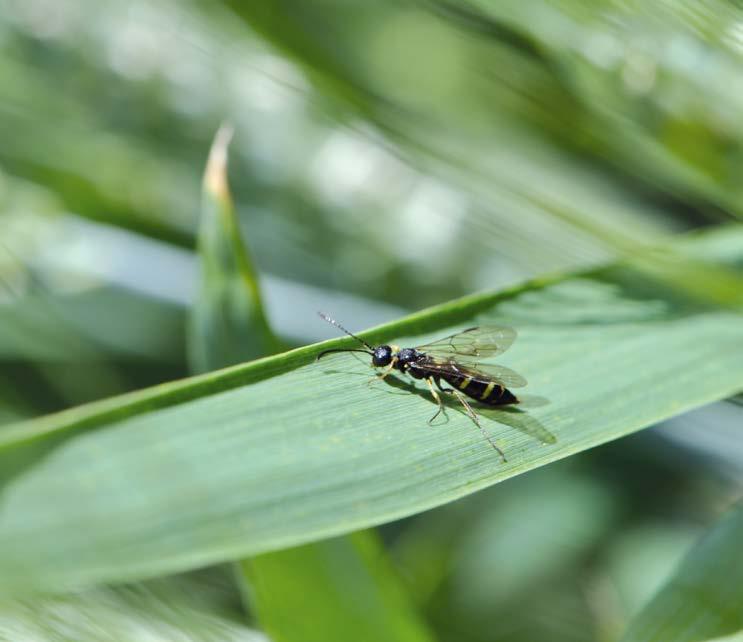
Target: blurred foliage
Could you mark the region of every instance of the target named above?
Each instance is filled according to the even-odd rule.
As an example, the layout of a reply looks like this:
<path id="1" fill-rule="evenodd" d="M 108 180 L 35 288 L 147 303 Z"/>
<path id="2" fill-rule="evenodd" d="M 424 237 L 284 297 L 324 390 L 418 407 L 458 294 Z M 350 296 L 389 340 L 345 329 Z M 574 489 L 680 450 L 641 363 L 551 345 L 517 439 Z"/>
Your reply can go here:
<path id="1" fill-rule="evenodd" d="M 546 0 L 379 0 L 368 4 L 334 0 L 156 0 L 0 0 L 0 422 L 7 423 L 188 375 L 185 322 L 197 290 L 194 252 L 200 209 L 200 179 L 211 138 L 224 119 L 236 125 L 230 173 L 237 218 L 261 281 L 268 321 L 288 346 L 334 335 L 313 316 L 317 308 L 328 310 L 355 330 L 480 289 L 493 290 L 550 272 L 589 268 L 611 259 L 641 253 L 645 263 L 635 281 L 663 279 L 670 290 L 734 306 L 742 292 L 734 275 L 659 251 L 674 234 L 741 218 L 743 9 L 725 0 L 667 2 Z M 440 640 L 615 640 L 665 579 L 694 536 L 739 495 L 743 457 L 739 436 L 742 408 L 723 403 L 652 430 L 381 530 L 410 591 Z M 99 592 L 7 606 L 40 639 L 59 640 L 50 621 L 105 622 L 124 629 L 171 617 L 145 601 L 103 588 Z M 729 263 L 743 266 L 743 247 L 731 240 Z M 233 639 L 253 639 L 254 632 L 240 629 Z"/>
<path id="2" fill-rule="evenodd" d="M 412 642 L 429 642 L 433 639 L 411 606 L 409 598 L 401 587 L 398 578 L 376 536 L 372 532 L 362 531 L 347 536 L 258 556 L 243 562 L 241 568 L 250 585 L 251 602 L 272 640 L 276 642 L 322 642 L 329 639 L 345 640 L 354 639 L 360 642 L 375 642 L 379 640 L 408 640 Z"/>
<path id="3" fill-rule="evenodd" d="M 71 592 L 65 595 L 21 600 L 0 605 L 0 639 L 11 641 L 34 640 L 49 642 L 171 642 L 267 642 L 265 635 L 240 623 L 231 607 L 224 573 L 212 572 L 154 581 L 147 584 L 98 589 L 84 592 Z"/>
<path id="4" fill-rule="evenodd" d="M 689 554 L 664 587 L 635 620 L 626 635 L 622 639 L 626 642 L 637 640 L 662 640 L 670 642 L 686 642 L 732 635 L 743 636 L 743 611 L 740 607 L 742 590 L 740 579 L 743 574 L 741 566 L 740 544 L 743 533 L 743 511 L 739 505 L 721 520 Z"/>

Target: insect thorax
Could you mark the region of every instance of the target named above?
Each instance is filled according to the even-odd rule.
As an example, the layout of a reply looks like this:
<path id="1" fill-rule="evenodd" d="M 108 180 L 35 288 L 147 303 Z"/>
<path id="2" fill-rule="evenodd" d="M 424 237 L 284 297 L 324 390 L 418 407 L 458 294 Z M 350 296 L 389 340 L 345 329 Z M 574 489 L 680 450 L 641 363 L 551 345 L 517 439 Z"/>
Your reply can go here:
<path id="1" fill-rule="evenodd" d="M 407 364 L 417 362 L 423 354 L 419 352 L 413 348 L 403 348 L 395 355 L 399 364 L 403 367 Z"/>

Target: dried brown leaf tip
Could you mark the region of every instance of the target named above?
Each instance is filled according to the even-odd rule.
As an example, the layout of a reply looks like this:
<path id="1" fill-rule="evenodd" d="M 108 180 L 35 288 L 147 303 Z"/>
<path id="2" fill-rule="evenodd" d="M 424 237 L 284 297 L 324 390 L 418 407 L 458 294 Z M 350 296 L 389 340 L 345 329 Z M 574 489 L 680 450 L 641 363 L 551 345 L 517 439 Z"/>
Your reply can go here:
<path id="1" fill-rule="evenodd" d="M 204 186 L 206 191 L 212 194 L 219 200 L 224 200 L 229 198 L 229 190 L 227 176 L 228 148 L 234 134 L 234 129 L 232 125 L 228 123 L 224 123 L 220 127 L 216 134 L 211 147 L 204 176 Z"/>

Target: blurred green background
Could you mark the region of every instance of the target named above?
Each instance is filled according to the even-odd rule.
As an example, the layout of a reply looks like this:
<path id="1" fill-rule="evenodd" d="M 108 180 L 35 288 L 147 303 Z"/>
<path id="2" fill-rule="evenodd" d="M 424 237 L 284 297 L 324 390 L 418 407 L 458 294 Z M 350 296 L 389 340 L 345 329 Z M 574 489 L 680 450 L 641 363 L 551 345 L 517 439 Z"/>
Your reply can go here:
<path id="1" fill-rule="evenodd" d="M 201 178 L 212 137 L 225 120 L 235 127 L 228 170 L 241 230 L 260 280 L 268 324 L 289 348 L 336 335 L 314 315 L 319 308 L 356 330 L 475 291 L 500 289 L 539 275 L 582 270 L 661 245 L 672 235 L 722 224 L 738 225 L 743 212 L 743 9 L 731 2 L 550 1 L 340 0 L 234 0 L 218 1 L 0 0 L 0 421 L 8 423 L 189 375 L 185 321 L 197 290 L 196 240 L 201 204 Z M 439 641 L 615 640 L 700 533 L 740 492 L 743 464 L 740 406 L 723 401 L 633 437 L 588 452 L 438 509 L 379 529 L 404 587 Z M 204 608 L 241 622 L 246 616 L 225 568 L 167 580 Z M 125 607 L 142 613 L 142 602 L 128 596 Z"/>

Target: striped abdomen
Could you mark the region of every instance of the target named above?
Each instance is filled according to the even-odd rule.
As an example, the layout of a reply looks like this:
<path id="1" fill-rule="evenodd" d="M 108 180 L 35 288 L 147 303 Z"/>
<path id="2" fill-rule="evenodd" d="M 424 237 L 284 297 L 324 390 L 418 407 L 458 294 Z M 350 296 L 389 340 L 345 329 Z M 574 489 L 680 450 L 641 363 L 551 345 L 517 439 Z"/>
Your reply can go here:
<path id="1" fill-rule="evenodd" d="M 493 381 L 486 381 L 482 379 L 476 379 L 467 375 L 465 372 L 458 374 L 444 375 L 441 377 L 454 388 L 459 390 L 471 398 L 479 402 L 492 406 L 513 404 L 518 403 L 518 399 L 506 388 Z"/>

